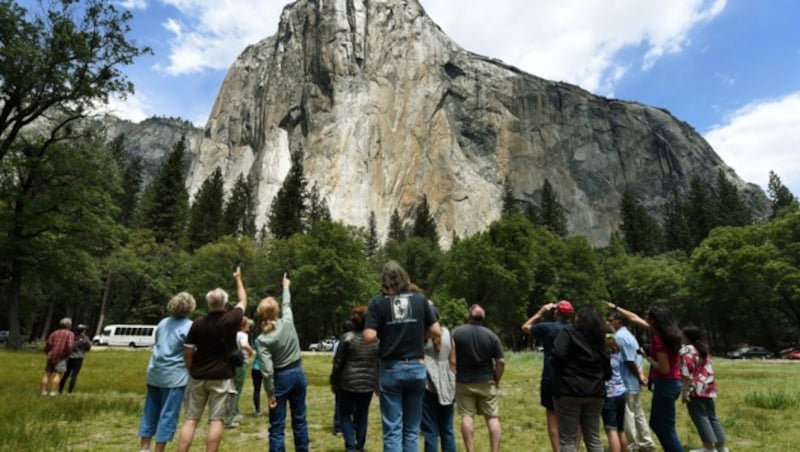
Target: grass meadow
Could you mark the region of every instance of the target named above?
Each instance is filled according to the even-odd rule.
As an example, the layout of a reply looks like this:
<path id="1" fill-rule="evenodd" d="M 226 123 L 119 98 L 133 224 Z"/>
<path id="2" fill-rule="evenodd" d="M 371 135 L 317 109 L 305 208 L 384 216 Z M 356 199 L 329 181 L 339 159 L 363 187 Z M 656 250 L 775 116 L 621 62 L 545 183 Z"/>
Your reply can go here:
<path id="1" fill-rule="evenodd" d="M 39 385 L 45 360 L 43 353 L 0 351 L 0 374 L 3 382 L 0 400 L 0 451 L 106 451 L 139 450 L 138 426 L 145 395 L 144 375 L 150 353 L 146 350 L 108 349 L 95 348 L 87 354 L 74 394 L 55 397 L 41 397 Z M 800 446 L 800 435 L 796 415 L 800 406 L 800 362 L 772 361 L 735 361 L 716 359 L 715 366 L 721 393 L 717 401 L 717 410 L 725 428 L 731 450 L 778 451 L 797 450 Z M 544 426 L 544 411 L 539 405 L 538 383 L 542 365 L 542 356 L 534 351 L 507 354 L 506 374 L 501 384 L 502 449 L 508 451 L 549 451 L 549 444 Z M 313 451 L 339 451 L 344 450 L 342 438 L 331 435 L 333 398 L 327 383 L 331 362 L 331 354 L 308 354 L 302 361 L 310 384 L 307 399 L 310 436 Z M 240 408 L 245 417 L 239 428 L 225 431 L 221 451 L 266 450 L 268 419 L 253 417 L 252 385 L 248 375 Z M 685 408 L 678 403 L 677 430 L 685 447 L 700 447 L 700 442 Z M 378 399 L 374 398 L 371 408 L 367 451 L 381 451 L 381 438 Z M 487 431 L 483 422 L 476 422 L 476 451 L 488 451 Z M 198 428 L 193 446 L 193 450 L 204 450 L 205 428 Z M 292 451 L 291 433 L 287 432 L 287 447 Z M 176 444 L 172 441 L 166 450 L 176 450 Z M 649 396 L 645 395 L 644 400 L 649 411 Z M 457 427 L 459 449 L 463 449 Z"/>

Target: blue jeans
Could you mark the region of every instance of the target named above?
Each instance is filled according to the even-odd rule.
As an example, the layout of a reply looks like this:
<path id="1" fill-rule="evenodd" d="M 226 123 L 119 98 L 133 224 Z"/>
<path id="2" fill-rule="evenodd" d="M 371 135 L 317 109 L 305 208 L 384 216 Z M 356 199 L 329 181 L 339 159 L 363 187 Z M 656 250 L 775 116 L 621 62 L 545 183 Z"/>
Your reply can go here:
<path id="1" fill-rule="evenodd" d="M 419 433 L 425 387 L 426 372 L 424 364 L 417 360 L 401 360 L 399 361 L 381 361 L 379 370 L 380 404 L 383 433 L 383 452 L 419 452 Z"/>
<path id="2" fill-rule="evenodd" d="M 673 379 L 653 378 L 653 395 L 651 407 L 650 426 L 652 430 L 658 438 L 665 452 L 683 452 L 683 448 L 678 437 L 675 424 L 676 418 L 675 402 L 681 393 L 681 380 Z"/>
<path id="3" fill-rule="evenodd" d="M 697 429 L 699 435 L 704 443 L 709 443 L 720 444 L 725 442 L 725 437 L 723 429 L 720 422 L 715 413 L 715 404 L 713 398 L 692 398 L 687 404 L 688 411 Z"/>
<path id="4" fill-rule="evenodd" d="M 340 390 L 338 394 L 339 403 L 337 413 L 340 423 L 342 435 L 344 439 L 346 451 L 351 452 L 364 449 L 367 433 L 369 409 L 373 394 L 372 392 L 363 393 L 359 393 Z"/>
<path id="5" fill-rule="evenodd" d="M 455 435 L 453 426 L 454 406 L 452 403 L 448 405 L 440 405 L 437 394 L 426 390 L 423 402 L 423 410 L 422 415 L 421 428 L 424 438 L 425 452 L 437 452 L 441 441 L 441 452 L 456 452 L 456 446 Z"/>
<path id="6" fill-rule="evenodd" d="M 276 370 L 274 375 L 275 395 L 277 406 L 269 411 L 270 426 L 269 431 L 269 451 L 274 452 L 282 452 L 286 450 L 285 443 L 285 433 L 287 401 L 291 410 L 292 424 L 295 448 L 296 452 L 308 452 L 309 446 L 308 428 L 306 417 L 306 402 L 307 380 L 300 363 L 289 368 Z"/>
<path id="7" fill-rule="evenodd" d="M 185 386 L 170 388 L 162 388 L 150 385 L 147 385 L 147 391 L 144 409 L 140 424 L 139 433 L 139 438 L 151 438 L 154 436 L 157 443 L 166 443 L 173 439 L 176 429 L 183 401 Z"/>

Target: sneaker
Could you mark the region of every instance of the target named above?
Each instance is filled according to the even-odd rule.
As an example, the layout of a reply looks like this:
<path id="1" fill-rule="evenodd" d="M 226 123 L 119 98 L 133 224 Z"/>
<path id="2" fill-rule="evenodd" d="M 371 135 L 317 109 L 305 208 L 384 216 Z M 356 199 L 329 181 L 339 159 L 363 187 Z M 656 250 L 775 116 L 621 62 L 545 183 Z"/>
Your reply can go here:
<path id="1" fill-rule="evenodd" d="M 256 411 L 255 413 L 255 417 L 259 418 L 260 417 L 263 415 L 262 411 Z"/>
<path id="2" fill-rule="evenodd" d="M 48 394 L 49 393 L 45 390 L 42 390 L 41 393 L 42 396 L 47 396 Z"/>
<path id="3" fill-rule="evenodd" d="M 233 429 L 238 427 L 241 425 L 237 422 L 230 422 L 232 423 L 225 424 L 224 427 L 226 429 Z"/>
<path id="4" fill-rule="evenodd" d="M 723 446 L 724 447 L 718 448 L 715 450 L 718 452 L 730 452 L 728 448 Z"/>
<path id="5" fill-rule="evenodd" d="M 233 422 L 235 423 L 240 421 L 243 420 L 244 416 L 241 414 L 236 414 L 233 418 Z"/>
<path id="6" fill-rule="evenodd" d="M 689 452 L 716 452 L 716 449 L 712 448 L 711 449 L 704 447 L 700 447 L 702 448 L 690 449 Z"/>
<path id="7" fill-rule="evenodd" d="M 57 392 L 53 391 L 52 390 L 49 394 L 49 396 L 54 397 L 58 395 Z"/>

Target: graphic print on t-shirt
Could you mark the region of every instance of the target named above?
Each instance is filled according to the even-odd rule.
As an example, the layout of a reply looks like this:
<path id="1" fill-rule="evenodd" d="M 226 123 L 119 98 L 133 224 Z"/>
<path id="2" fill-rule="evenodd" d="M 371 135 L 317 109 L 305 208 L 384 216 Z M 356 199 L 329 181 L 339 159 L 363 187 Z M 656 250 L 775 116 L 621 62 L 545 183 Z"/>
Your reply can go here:
<path id="1" fill-rule="evenodd" d="M 411 318 L 411 307 L 409 297 L 406 293 L 403 295 L 396 295 L 391 298 L 392 308 L 392 321 L 402 321 Z"/>

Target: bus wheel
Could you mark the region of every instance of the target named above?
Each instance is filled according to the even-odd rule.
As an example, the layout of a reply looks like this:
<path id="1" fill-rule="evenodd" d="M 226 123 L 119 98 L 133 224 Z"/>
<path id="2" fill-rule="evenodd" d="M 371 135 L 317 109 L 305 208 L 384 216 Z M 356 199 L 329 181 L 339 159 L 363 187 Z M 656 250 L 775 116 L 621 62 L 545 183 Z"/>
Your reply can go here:
<path id="1" fill-rule="evenodd" d="M 135 342 L 131 342 L 129 345 L 130 348 L 134 348 L 135 350 L 136 346 Z"/>

